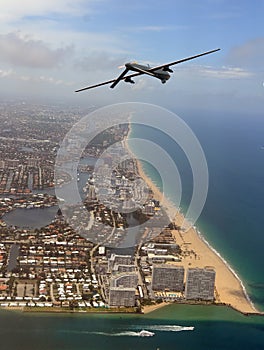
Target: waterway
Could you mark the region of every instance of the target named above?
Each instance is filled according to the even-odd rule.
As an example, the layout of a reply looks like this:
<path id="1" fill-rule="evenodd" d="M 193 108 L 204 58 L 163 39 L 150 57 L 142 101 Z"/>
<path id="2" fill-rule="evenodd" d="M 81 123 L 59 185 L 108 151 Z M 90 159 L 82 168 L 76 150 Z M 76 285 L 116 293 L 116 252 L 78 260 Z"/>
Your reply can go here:
<path id="1" fill-rule="evenodd" d="M 35 208 L 29 209 L 19 208 L 8 213 L 3 216 L 3 220 L 5 221 L 8 226 L 14 226 L 24 228 L 30 228 L 34 229 L 43 227 L 51 223 L 51 221 L 55 219 L 56 213 L 57 215 L 58 206 L 55 206 L 47 208 Z M 76 192 L 73 191 L 73 187 L 71 183 L 64 185 L 60 190 L 59 188 L 58 193 L 62 192 L 61 196 L 67 203 L 71 203 L 72 201 L 76 202 Z M 84 199 L 86 195 L 83 189 L 90 175 L 91 174 L 85 173 L 79 173 L 78 175 L 79 181 L 77 181 L 79 192 L 81 199 Z M 80 160 L 80 164 L 85 165 L 94 165 L 96 159 L 91 157 L 87 157 Z M 51 195 L 55 194 L 54 188 L 49 188 L 44 190 L 33 190 L 33 193 L 47 193 Z M 8 195 L 3 195 L 4 198 Z"/>
<path id="2" fill-rule="evenodd" d="M 0 311 L 0 331 L 1 347 L 16 350 L 85 350 L 89 349 L 94 350 L 104 349 L 113 350 L 122 349 L 159 350 L 201 350 L 208 349 L 212 350 L 241 349 L 259 350 L 264 348 L 264 318 L 260 316 L 244 316 L 227 307 L 204 306 L 172 305 L 147 315 L 138 315 L 54 314 L 27 314 L 16 312 Z M 264 239 L 263 230 L 263 204 L 264 192 L 263 181 L 264 177 L 263 152 L 260 148 L 263 143 L 263 134 L 264 126 L 263 117 L 222 115 L 217 117 L 212 115 L 195 115 L 195 119 L 190 119 L 190 123 L 201 143 L 206 154 L 210 175 L 210 182 L 208 199 L 198 225 L 206 238 L 228 261 L 241 276 L 253 301 L 260 309 L 264 309 L 263 250 Z M 162 148 L 174 151 L 173 145 L 157 134 L 152 139 L 166 142 Z M 141 337 L 137 334 L 143 329 L 156 333 L 153 337 Z M 149 130 L 143 130 L 142 138 L 151 137 Z M 195 327 L 187 332 L 181 327 Z"/>
<path id="3" fill-rule="evenodd" d="M 0 331 L 1 347 L 16 350 L 100 350 L 104 349 L 113 350 L 119 350 L 123 349 L 130 350 L 138 349 L 143 350 L 192 350 L 225 350 L 229 349 L 236 350 L 242 350 L 246 349 L 255 350 L 263 349 L 264 339 L 264 318 L 259 316 L 244 316 L 227 307 L 205 306 L 171 305 L 146 315 L 139 315 L 133 314 L 129 315 L 89 314 L 80 313 L 76 314 L 47 314 L 0 311 Z M 139 334 L 142 329 L 154 333 L 153 337 L 143 337 Z"/>
<path id="4" fill-rule="evenodd" d="M 3 216 L 3 220 L 5 221 L 8 226 L 14 226 L 22 228 L 29 228 L 34 229 L 43 227 L 49 224 L 53 220 L 54 220 L 58 210 L 58 206 L 52 206 L 54 207 L 42 208 L 33 208 L 31 209 L 19 208 L 8 213 Z"/>
<path id="5" fill-rule="evenodd" d="M 124 237 L 124 238 L 119 246 L 119 248 L 128 247 L 133 247 L 138 243 L 138 239 L 140 236 L 139 230 L 138 227 L 139 223 L 138 220 L 135 219 L 132 213 L 128 213 L 127 216 L 127 222 L 129 226 L 129 228 L 128 232 Z"/>

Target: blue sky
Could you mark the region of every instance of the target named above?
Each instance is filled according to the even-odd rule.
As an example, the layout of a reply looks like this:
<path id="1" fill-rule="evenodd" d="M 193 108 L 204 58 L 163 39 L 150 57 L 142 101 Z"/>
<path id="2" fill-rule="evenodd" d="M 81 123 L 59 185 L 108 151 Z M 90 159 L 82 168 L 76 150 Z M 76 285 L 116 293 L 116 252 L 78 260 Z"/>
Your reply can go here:
<path id="1" fill-rule="evenodd" d="M 1 9 L 0 18 L 0 86 L 2 96 L 26 98 L 53 98 L 86 105 L 131 101 L 156 102 L 166 107 L 170 107 L 175 104 L 181 107 L 191 104 L 193 108 L 244 110 L 263 111 L 264 77 L 263 67 L 264 57 L 264 39 L 263 22 L 264 0 L 175 0 L 153 1 L 89 0 L 0 0 Z M 113 78 L 121 73 L 117 67 L 127 61 L 134 60 L 156 64 L 160 64 L 220 47 L 222 51 L 175 67 L 173 76 L 164 87 L 158 80 L 147 77 L 138 77 L 136 85 L 120 84 L 114 91 L 105 86 L 92 91 L 74 94 L 74 89 Z"/>

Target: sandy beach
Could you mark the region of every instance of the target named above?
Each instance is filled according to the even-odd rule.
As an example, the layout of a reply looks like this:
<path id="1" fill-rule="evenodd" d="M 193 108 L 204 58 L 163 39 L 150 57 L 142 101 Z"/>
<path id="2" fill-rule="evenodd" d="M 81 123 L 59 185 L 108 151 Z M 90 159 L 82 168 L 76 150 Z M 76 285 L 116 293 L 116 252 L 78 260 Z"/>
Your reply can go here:
<path id="1" fill-rule="evenodd" d="M 171 304 L 167 302 L 162 302 L 162 303 L 151 305 L 147 305 L 143 307 L 143 313 L 146 314 L 153 312 L 159 309 L 164 307 L 165 306 Z"/>
<path id="2" fill-rule="evenodd" d="M 200 268 L 208 266 L 214 268 L 216 272 L 216 303 L 223 303 L 230 306 L 243 313 L 256 313 L 257 311 L 251 301 L 249 300 L 242 282 L 236 274 L 221 257 L 217 252 L 213 250 L 197 231 L 196 229 L 192 228 L 186 232 L 182 233 L 177 230 L 173 231 L 176 241 L 181 247 L 184 254 L 182 261 L 178 264 L 183 265 L 186 269 L 189 267 L 200 267 Z M 183 215 L 178 214 L 175 221 L 179 226 L 183 220 Z"/>
<path id="3" fill-rule="evenodd" d="M 202 268 L 207 267 L 213 267 L 216 272 L 216 289 L 215 293 L 216 299 L 216 303 L 227 305 L 245 314 L 252 313 L 259 313 L 250 300 L 247 294 L 242 282 L 236 273 L 212 247 L 208 244 L 197 230 L 192 226 L 187 232 L 180 232 L 176 230 L 172 231 L 178 245 L 179 244 L 183 252 L 182 262 L 174 263 L 185 267 L 185 272 L 188 267 L 198 267 Z M 177 210 L 171 202 L 166 199 L 158 188 L 144 172 L 141 164 L 138 160 L 138 168 L 139 174 L 149 187 L 152 189 L 155 199 L 159 200 L 163 208 L 165 208 L 167 213 L 173 222 L 180 227 L 184 220 L 184 215 L 177 211 Z M 166 302 L 158 305 L 145 307 L 144 312 L 150 312 L 167 304 Z M 127 147 L 129 150 L 129 147 L 126 142 Z"/>
<path id="4" fill-rule="evenodd" d="M 249 300 L 242 282 L 236 274 L 221 257 L 217 252 L 213 250 L 197 231 L 194 227 L 185 232 L 173 231 L 177 244 L 179 244 L 184 254 L 182 261 L 174 264 L 184 266 L 185 270 L 189 267 L 213 267 L 216 272 L 216 302 L 225 304 L 243 313 L 258 313 L 252 302 Z M 165 199 L 160 191 L 144 173 L 139 161 L 138 168 L 140 175 L 152 190 L 155 198 L 159 199 L 164 207 L 167 209 L 168 214 L 172 219 L 176 210 L 171 203 Z M 175 225 L 181 226 L 184 220 L 184 216 L 178 212 L 174 218 Z M 152 311 L 150 308 L 148 312 Z"/>

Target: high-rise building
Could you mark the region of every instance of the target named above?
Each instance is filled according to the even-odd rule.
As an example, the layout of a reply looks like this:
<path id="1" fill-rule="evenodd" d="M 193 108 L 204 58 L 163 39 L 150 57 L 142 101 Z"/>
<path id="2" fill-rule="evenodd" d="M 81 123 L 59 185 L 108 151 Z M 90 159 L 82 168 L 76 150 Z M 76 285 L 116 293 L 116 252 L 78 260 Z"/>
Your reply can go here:
<path id="1" fill-rule="evenodd" d="M 135 272 L 136 270 L 136 266 L 134 265 L 115 264 L 113 267 L 112 271 L 113 275 L 115 273 L 132 272 Z"/>
<path id="2" fill-rule="evenodd" d="M 187 272 L 185 291 L 185 296 L 187 300 L 207 300 L 209 301 L 214 299 L 215 276 L 215 270 L 212 268 L 189 268 Z"/>
<path id="3" fill-rule="evenodd" d="M 132 263 L 132 256 L 130 255 L 122 255 L 112 254 L 108 261 L 108 271 L 111 272 L 115 265 L 131 265 Z"/>
<path id="4" fill-rule="evenodd" d="M 172 291 L 183 291 L 184 273 L 184 267 L 182 266 L 178 266 L 167 264 L 163 264 L 165 265 L 155 265 L 153 266 L 152 277 L 152 290 L 159 291 L 169 290 Z"/>
<path id="5" fill-rule="evenodd" d="M 152 216 L 154 215 L 154 211 L 155 205 L 153 201 L 149 201 L 149 202 L 145 204 L 144 208 L 143 213 L 147 215 Z"/>
<path id="6" fill-rule="evenodd" d="M 95 186 L 94 184 L 95 182 L 93 178 L 90 178 L 88 181 L 88 200 L 95 200 L 96 198 Z"/>
<path id="7" fill-rule="evenodd" d="M 109 306 L 113 306 L 120 307 L 118 306 L 133 307 L 135 304 L 135 288 L 112 287 L 111 288 L 110 286 L 109 293 Z"/>
<path id="8" fill-rule="evenodd" d="M 28 167 L 38 167 L 39 165 L 39 159 L 33 158 L 29 158 L 28 157 L 27 162 Z"/>
<path id="9" fill-rule="evenodd" d="M 110 286 L 113 287 L 135 288 L 137 287 L 138 281 L 138 277 L 137 273 L 133 272 L 126 272 L 128 273 L 123 273 L 117 274 L 111 277 L 110 282 Z"/>

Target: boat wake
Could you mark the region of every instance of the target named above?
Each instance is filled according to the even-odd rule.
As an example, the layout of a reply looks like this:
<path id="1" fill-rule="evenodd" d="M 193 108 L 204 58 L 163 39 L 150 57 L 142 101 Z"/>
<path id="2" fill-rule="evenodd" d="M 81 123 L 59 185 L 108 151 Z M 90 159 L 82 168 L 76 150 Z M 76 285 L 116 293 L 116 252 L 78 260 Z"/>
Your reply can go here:
<path id="1" fill-rule="evenodd" d="M 139 330 L 141 327 L 140 327 L 136 325 L 130 327 L 133 329 L 139 329 L 137 330 L 139 331 L 129 330 L 125 330 L 123 331 L 121 330 L 117 332 L 113 332 L 91 331 L 71 331 L 69 332 L 75 333 L 90 334 L 109 337 L 123 337 L 127 336 L 132 337 L 152 337 L 156 334 L 155 333 L 154 331 L 165 332 L 174 332 L 189 331 L 193 331 L 195 327 L 191 326 L 169 325 L 144 325 L 144 329 Z M 67 330 L 68 334 L 69 330 Z"/>
<path id="2" fill-rule="evenodd" d="M 151 337 L 155 335 L 155 334 L 156 333 L 145 330 L 142 330 L 138 332 L 132 331 L 125 331 L 116 333 L 98 332 L 90 332 L 90 334 L 93 334 L 105 336 L 112 336 L 117 337 L 124 336 L 141 337 Z"/>
<path id="3" fill-rule="evenodd" d="M 194 327 L 193 326 L 189 326 L 171 325 L 152 325 L 150 326 L 145 326 L 145 329 L 156 331 L 161 331 L 174 332 L 189 331 L 193 331 L 194 329 Z"/>
<path id="4" fill-rule="evenodd" d="M 170 325 L 144 325 L 144 329 L 140 331 L 124 331 L 116 333 L 96 332 L 91 332 L 94 334 L 108 336 L 120 337 L 121 336 L 145 337 L 151 337 L 155 335 L 154 331 L 165 332 L 174 332 L 189 331 L 193 331 L 195 327 L 191 326 Z M 138 326 L 134 326 L 133 328 L 138 328 Z"/>

